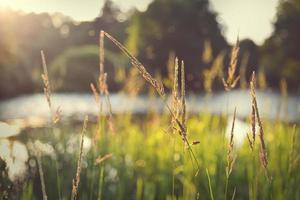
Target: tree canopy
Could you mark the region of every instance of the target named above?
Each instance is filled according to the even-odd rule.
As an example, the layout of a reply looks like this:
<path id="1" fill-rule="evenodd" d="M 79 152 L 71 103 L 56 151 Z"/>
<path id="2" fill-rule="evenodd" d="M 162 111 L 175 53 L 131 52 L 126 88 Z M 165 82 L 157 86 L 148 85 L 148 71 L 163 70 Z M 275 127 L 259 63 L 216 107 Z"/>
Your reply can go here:
<path id="1" fill-rule="evenodd" d="M 195 88 L 200 88 L 200 78 L 202 70 L 206 67 L 202 61 L 202 57 L 205 41 L 209 41 L 212 48 L 212 54 L 215 58 L 221 51 L 228 46 L 222 34 L 221 28 L 216 19 L 217 14 L 213 12 L 210 8 L 208 0 L 192 0 L 188 1 L 182 0 L 154 0 L 149 6 L 146 12 L 137 12 L 131 17 L 129 31 L 129 44 L 131 48 L 135 47 L 134 51 L 143 62 L 153 71 L 157 71 L 166 77 L 167 69 L 167 63 L 170 52 L 174 52 L 178 58 L 185 61 L 187 73 L 187 79 L 194 82 Z"/>
<path id="2" fill-rule="evenodd" d="M 265 42 L 262 48 L 261 65 L 266 68 L 266 72 L 270 78 L 271 84 L 275 85 L 278 84 L 281 78 L 285 78 L 289 84 L 289 88 L 297 89 L 300 85 L 299 77 L 300 71 L 300 28 L 300 2 L 297 0 L 282 0 L 278 7 L 277 14 L 277 18 L 274 24 L 274 31 L 272 35 Z"/>

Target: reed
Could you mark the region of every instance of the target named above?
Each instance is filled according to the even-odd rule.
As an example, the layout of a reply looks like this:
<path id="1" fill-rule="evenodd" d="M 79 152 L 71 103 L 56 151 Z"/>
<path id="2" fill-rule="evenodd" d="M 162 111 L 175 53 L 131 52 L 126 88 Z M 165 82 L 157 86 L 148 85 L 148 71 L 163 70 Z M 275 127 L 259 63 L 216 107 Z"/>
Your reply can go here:
<path id="1" fill-rule="evenodd" d="M 98 107 L 99 105 L 100 107 L 100 96 L 98 91 L 97 90 L 97 89 L 93 83 L 90 83 L 90 87 L 92 92 L 95 99 L 95 101 Z"/>
<path id="2" fill-rule="evenodd" d="M 141 63 L 132 55 L 130 53 L 124 46 L 113 37 L 109 34 L 103 31 L 101 31 L 101 34 L 103 34 L 113 42 L 116 46 L 122 50 L 125 55 L 129 57 L 132 64 L 134 66 L 138 69 L 142 77 L 153 86 L 160 96 L 164 97 L 165 96 L 164 87 L 161 82 L 159 82 L 152 77 L 151 75 Z"/>
<path id="3" fill-rule="evenodd" d="M 263 167 L 266 171 L 267 173 L 268 160 L 267 155 L 267 151 L 264 138 L 264 132 L 262 122 L 259 113 L 256 96 L 255 90 L 256 84 L 255 72 L 253 72 L 252 75 L 251 81 L 250 83 L 251 91 L 252 105 L 255 112 L 255 115 L 257 119 L 259 130 L 260 148 L 260 160 Z M 255 127 L 255 124 L 252 124 L 252 129 L 254 125 Z"/>
<path id="4" fill-rule="evenodd" d="M 46 60 L 44 52 L 41 49 L 41 56 L 42 62 L 43 72 L 41 75 L 43 82 L 44 86 L 43 91 L 44 89 L 44 94 L 46 98 L 50 113 L 51 117 L 52 120 L 51 120 L 53 124 L 55 124 L 60 121 L 61 117 L 62 111 L 59 105 L 55 110 L 52 106 L 51 93 L 51 91 L 50 82 L 47 67 Z"/>
<path id="5" fill-rule="evenodd" d="M 239 40 L 237 37 L 237 41 L 236 43 L 232 49 L 230 61 L 230 64 L 228 68 L 227 75 L 227 79 L 223 78 L 222 79 L 223 84 L 226 91 L 229 91 L 235 87 L 240 78 L 240 76 L 235 77 L 235 74 L 237 67 L 239 52 Z"/>
<path id="6" fill-rule="evenodd" d="M 174 113 L 175 117 L 172 117 L 171 122 L 172 127 L 173 131 L 173 133 L 176 133 L 177 131 L 177 129 L 176 124 L 177 126 L 176 119 L 174 118 L 179 118 L 179 103 L 180 101 L 178 91 L 179 93 L 178 78 L 178 73 L 179 69 L 178 64 L 178 59 L 176 56 L 175 60 L 174 73 L 174 77 L 172 95 L 172 112 Z"/>
<path id="7" fill-rule="evenodd" d="M 44 85 L 44 88 L 43 88 L 46 99 L 51 113 L 52 113 L 52 104 L 50 96 L 51 98 L 51 91 L 49 78 L 48 73 L 46 62 L 45 56 L 43 51 L 41 50 L 42 65 L 43 69 L 43 73 L 41 75 Z"/>
<path id="8" fill-rule="evenodd" d="M 99 41 L 99 75 L 98 79 L 99 83 L 99 87 L 100 95 L 104 95 L 106 104 L 108 107 L 108 115 L 107 119 L 109 128 L 111 131 L 112 132 L 114 132 L 113 117 L 112 112 L 112 108 L 110 100 L 110 96 L 107 83 L 107 73 L 105 73 L 104 68 L 105 57 L 104 42 L 104 32 L 102 31 L 100 32 Z"/>
<path id="9" fill-rule="evenodd" d="M 77 166 L 76 175 L 72 182 L 72 193 L 71 198 L 72 200 L 76 200 L 77 198 L 78 193 L 78 189 L 80 181 L 81 164 L 83 155 L 83 150 L 84 136 L 87 129 L 88 116 L 86 116 L 84 120 L 82 129 L 81 133 L 80 148 L 79 155 L 77 163 Z"/>
<path id="10" fill-rule="evenodd" d="M 248 135 L 248 138 L 251 150 L 253 151 L 254 149 L 256 137 L 256 110 L 255 106 L 256 102 L 256 93 L 255 95 L 256 82 L 255 73 L 253 72 L 250 83 L 250 87 L 251 103 L 251 110 L 250 119 L 252 135 L 252 136 L 251 140 Z"/>
<path id="11" fill-rule="evenodd" d="M 105 59 L 104 54 L 104 34 L 101 30 L 99 38 L 99 79 L 98 77 L 99 83 L 99 87 L 101 94 L 103 94 L 105 90 L 107 87 L 107 86 L 104 80 L 105 79 L 104 70 L 104 57 Z"/>
<path id="12" fill-rule="evenodd" d="M 181 121 L 184 131 L 181 132 L 181 134 L 184 144 L 185 142 L 186 147 L 188 147 L 187 143 L 186 142 L 185 138 L 187 138 L 187 119 L 186 108 L 185 85 L 185 74 L 184 63 L 182 60 L 181 65 Z"/>
<path id="13" fill-rule="evenodd" d="M 229 144 L 227 150 L 227 163 L 226 172 L 226 176 L 229 177 L 232 171 L 235 160 L 234 153 L 234 129 L 236 117 L 236 109 L 235 107 L 233 118 L 231 129 L 230 135 L 230 139 Z"/>
<path id="14" fill-rule="evenodd" d="M 227 199 L 228 186 L 229 178 L 229 177 L 231 173 L 235 162 L 234 149 L 234 129 L 236 117 L 236 109 L 235 107 L 233 118 L 231 129 L 230 136 L 230 138 L 227 150 L 227 158 L 226 175 L 225 192 L 225 199 Z"/>
<path id="15" fill-rule="evenodd" d="M 95 161 L 95 164 L 99 164 L 112 157 L 113 155 L 114 154 L 111 153 L 107 154 L 103 156 L 98 156 Z"/>
<path id="16" fill-rule="evenodd" d="M 130 60 L 133 66 L 135 66 L 139 71 L 141 75 L 145 80 L 151 84 L 160 96 L 161 96 L 162 100 L 170 113 L 175 120 L 180 129 L 180 131 L 184 132 L 185 130 L 183 127 L 182 123 L 180 122 L 178 118 L 175 117 L 175 115 L 170 107 L 166 102 L 164 87 L 161 82 L 159 82 L 153 78 L 143 65 L 132 55 L 130 53 L 124 46 L 113 37 L 107 33 L 103 31 L 102 31 L 108 39 L 110 39 L 118 48 L 122 50 L 127 57 L 129 57 Z"/>
<path id="17" fill-rule="evenodd" d="M 180 119 L 176 118 L 176 117 L 171 108 L 167 102 L 163 84 L 152 77 L 151 75 L 141 63 L 125 48 L 122 44 L 109 34 L 103 31 L 100 32 L 104 34 L 104 35 L 114 43 L 130 60 L 132 64 L 132 65 L 138 69 L 141 75 L 149 84 L 153 86 L 153 87 L 157 92 L 160 96 L 162 101 L 171 115 L 171 117 L 175 120 L 177 125 L 178 125 L 183 140 L 186 145 L 186 146 L 189 151 L 191 156 L 194 160 L 197 165 L 198 171 L 197 169 L 196 176 L 200 170 L 200 166 L 198 161 L 191 147 L 191 145 L 186 136 L 186 131 L 187 131 L 185 127 L 182 123 Z M 200 142 L 198 141 L 195 143 L 197 144 Z"/>

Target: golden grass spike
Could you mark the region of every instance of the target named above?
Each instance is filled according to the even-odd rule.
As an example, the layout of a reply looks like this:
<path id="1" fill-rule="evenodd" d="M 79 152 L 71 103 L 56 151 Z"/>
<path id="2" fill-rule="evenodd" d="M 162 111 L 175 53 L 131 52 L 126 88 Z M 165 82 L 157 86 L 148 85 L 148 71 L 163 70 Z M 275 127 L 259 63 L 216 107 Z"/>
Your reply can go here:
<path id="1" fill-rule="evenodd" d="M 44 85 L 44 89 L 43 87 L 44 92 L 47 102 L 50 112 L 52 123 L 55 124 L 60 120 L 62 111 L 59 106 L 58 108 L 57 106 L 56 110 L 52 107 L 51 94 L 51 90 L 49 77 L 47 68 L 45 56 L 43 51 L 41 51 L 42 64 L 43 68 L 43 72 L 41 75 Z"/>
<path id="2" fill-rule="evenodd" d="M 237 83 L 240 78 L 240 76 L 235 77 L 235 73 L 237 68 L 238 57 L 239 53 L 239 38 L 237 38 L 237 42 L 236 43 L 232 49 L 231 53 L 230 64 L 228 68 L 228 76 L 226 82 L 224 78 L 222 80 L 224 87 L 226 91 L 229 91 L 235 87 Z"/>
<path id="3" fill-rule="evenodd" d="M 228 77 L 232 82 L 234 79 L 234 77 L 237 66 L 239 51 L 240 47 L 239 46 L 239 39 L 237 39 L 237 41 L 234 47 L 233 48 L 231 53 L 230 66 L 228 69 L 228 76 L 230 77 Z"/>
<path id="4" fill-rule="evenodd" d="M 255 91 L 256 83 L 255 72 L 253 72 L 252 77 L 252 79 L 250 83 L 251 91 L 251 95 L 253 100 L 253 104 L 256 116 L 258 122 L 259 130 L 260 148 L 260 157 L 261 163 L 264 168 L 266 171 L 267 173 L 268 160 L 267 155 L 267 151 L 264 138 L 264 132 L 261 119 L 260 118 L 259 112 L 257 104 L 256 95 Z"/>
<path id="5" fill-rule="evenodd" d="M 83 127 L 81 133 L 81 137 L 80 148 L 79 157 L 77 163 L 77 167 L 75 179 L 73 179 L 72 184 L 72 194 L 71 198 L 72 200 L 76 200 L 77 198 L 79 184 L 80 180 L 81 164 L 82 159 L 83 155 L 83 150 L 84 136 L 87 128 L 88 116 L 86 116 L 83 123 Z"/>
<path id="6" fill-rule="evenodd" d="M 233 153 L 234 143 L 234 129 L 236 117 L 236 109 L 235 107 L 234 113 L 232 125 L 230 135 L 230 139 L 227 152 L 227 161 L 226 174 L 228 178 L 230 174 L 231 174 L 235 160 Z"/>
<path id="7" fill-rule="evenodd" d="M 186 132 L 186 130 L 180 121 L 175 115 L 170 107 L 166 101 L 165 95 L 164 88 L 163 84 L 154 79 L 146 70 L 144 66 L 132 55 L 129 52 L 124 46 L 113 37 L 107 33 L 105 32 L 104 31 L 105 36 L 113 42 L 131 61 L 132 65 L 136 67 L 139 71 L 142 77 L 149 83 L 150 83 L 161 97 L 161 99 L 168 110 L 172 116 L 175 120 L 181 132 Z M 198 161 L 195 155 L 187 138 L 183 136 L 183 139 L 187 145 L 188 149 L 190 152 L 192 157 L 196 163 L 197 165 L 198 170 L 196 174 L 197 175 L 200 169 L 200 166 Z"/>
<path id="8" fill-rule="evenodd" d="M 95 100 L 96 103 L 99 107 L 100 103 L 100 96 L 97 90 L 97 89 L 93 83 L 90 83 L 90 87 L 93 93 Z"/>
<path id="9" fill-rule="evenodd" d="M 112 157 L 113 155 L 114 154 L 111 153 L 107 154 L 103 156 L 98 156 L 95 161 L 95 165 L 99 164 Z"/>
<path id="10" fill-rule="evenodd" d="M 98 111 L 97 119 L 98 123 L 97 134 L 95 134 L 93 138 L 95 144 L 96 142 L 96 140 L 97 142 L 100 136 L 101 130 L 100 125 L 101 113 L 102 109 L 100 108 L 102 108 L 102 104 L 101 100 L 100 95 L 96 87 L 93 83 L 90 83 L 90 87 L 94 97 L 96 103 L 99 110 Z"/>
<path id="11" fill-rule="evenodd" d="M 185 91 L 185 72 L 184 63 L 182 60 L 181 65 L 181 112 L 182 110 L 181 117 L 181 122 L 184 129 L 185 130 L 181 133 L 185 138 L 186 136 L 187 129 L 186 120 L 186 108 Z"/>
<path id="12" fill-rule="evenodd" d="M 139 71 L 143 78 L 151 84 L 156 90 L 159 94 L 159 95 L 163 97 L 165 96 L 164 87 L 162 83 L 154 79 L 141 63 L 132 55 L 129 52 L 124 46 L 113 37 L 109 34 L 103 31 L 104 35 L 109 39 L 120 49 L 125 53 L 125 55 L 129 57 L 131 61 L 131 62 Z"/>
<path id="13" fill-rule="evenodd" d="M 179 89 L 178 82 L 179 68 L 178 63 L 178 59 L 176 56 L 175 60 L 174 75 L 173 92 L 172 90 L 173 94 L 173 100 L 176 101 L 177 101 L 179 97 L 178 92 Z"/>
<path id="14" fill-rule="evenodd" d="M 98 79 L 99 83 L 99 88 L 100 94 L 104 94 L 106 98 L 106 103 L 109 109 L 108 122 L 109 128 L 113 133 L 114 131 L 113 120 L 112 113 L 112 109 L 110 100 L 108 87 L 107 82 L 107 73 L 104 72 L 104 59 L 105 61 L 104 54 L 105 53 L 104 46 L 104 39 L 105 33 L 104 31 L 100 31 L 99 42 L 99 71 L 100 71 Z"/>
<path id="15" fill-rule="evenodd" d="M 61 115 L 62 111 L 59 105 L 56 110 L 52 119 L 52 120 L 54 124 L 58 123 L 61 118 Z"/>
<path id="16" fill-rule="evenodd" d="M 45 56 L 43 51 L 41 51 L 42 64 L 43 68 L 43 72 L 41 76 L 43 80 L 44 86 L 44 92 L 50 111 L 52 112 L 51 94 L 50 82 L 49 79 L 47 67 L 46 62 Z"/>
<path id="17" fill-rule="evenodd" d="M 162 100 L 176 122 L 179 127 L 180 131 L 184 132 L 185 129 L 184 128 L 182 124 L 175 115 L 169 105 L 166 103 L 165 98 L 164 87 L 161 83 L 157 81 L 148 73 L 143 65 L 132 55 L 130 53 L 124 46 L 108 33 L 104 32 L 105 36 L 113 42 L 131 61 L 132 65 L 136 67 L 139 71 L 142 77 L 154 87 L 158 93 L 162 98 Z M 186 138 L 184 139 L 188 142 Z"/>
<path id="18" fill-rule="evenodd" d="M 256 112 L 255 108 L 256 96 L 255 91 L 256 85 L 256 81 L 255 72 L 253 72 L 252 75 L 250 83 L 251 102 L 251 114 L 250 119 L 252 134 L 252 138 L 250 144 L 251 149 L 253 150 L 255 145 L 256 135 Z"/>
<path id="19" fill-rule="evenodd" d="M 172 110 L 175 116 L 175 118 L 173 116 L 171 122 L 173 130 L 173 133 L 177 132 L 176 125 L 176 120 L 174 119 L 179 117 L 179 103 L 178 86 L 178 74 L 179 76 L 178 69 L 179 71 L 178 63 L 178 59 L 176 56 L 175 61 L 174 74 L 174 78 L 172 94 Z"/>
<path id="20" fill-rule="evenodd" d="M 99 75 L 98 79 L 99 83 L 99 89 L 101 94 L 104 94 L 107 87 L 105 78 L 104 65 L 104 33 L 105 32 L 101 31 L 99 37 Z"/>
<path id="21" fill-rule="evenodd" d="M 110 99 L 110 95 L 107 84 L 107 73 L 104 73 L 103 80 L 103 87 L 104 85 L 103 91 L 105 95 L 106 104 L 108 107 L 108 117 L 107 117 L 109 129 L 114 133 L 113 117 L 112 112 L 112 108 Z"/>

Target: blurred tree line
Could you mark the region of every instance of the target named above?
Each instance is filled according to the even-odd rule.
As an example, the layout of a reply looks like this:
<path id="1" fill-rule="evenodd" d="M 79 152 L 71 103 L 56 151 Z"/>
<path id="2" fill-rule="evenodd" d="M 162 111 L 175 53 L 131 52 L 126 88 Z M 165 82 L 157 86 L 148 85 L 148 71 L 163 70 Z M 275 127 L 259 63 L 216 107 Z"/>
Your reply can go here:
<path id="1" fill-rule="evenodd" d="M 289 88 L 298 89 L 299 92 L 300 80 L 300 50 L 300 0 L 281 0 L 277 10 L 277 18 L 274 24 L 274 31 L 272 35 L 265 41 L 261 48 L 261 67 L 265 68 L 265 71 L 268 76 L 270 84 L 274 85 L 278 85 L 279 80 L 282 78 L 286 79 L 288 82 Z"/>
<path id="2" fill-rule="evenodd" d="M 55 91 L 84 92 L 89 92 L 89 83 L 97 80 L 99 58 L 98 53 L 99 31 L 104 30 L 114 36 L 121 42 L 136 56 L 140 59 L 151 73 L 160 75 L 162 79 L 166 78 L 170 72 L 167 67 L 171 57 L 175 55 L 185 61 L 187 73 L 188 89 L 198 92 L 204 88 L 205 71 L 210 70 L 218 57 L 223 57 L 219 63 L 226 68 L 231 48 L 222 34 L 223 28 L 217 21 L 217 14 L 210 7 L 209 0 L 154 0 L 145 12 L 140 12 L 136 10 L 132 10 L 127 13 L 121 13 L 117 6 L 108 0 L 100 11 L 99 16 L 92 21 L 77 22 L 61 14 L 26 14 L 9 10 L 0 10 L 0 98 L 6 98 L 25 93 L 40 92 L 42 87 L 40 75 L 42 69 L 41 65 L 40 50 L 45 52 L 50 75 Z M 249 39 L 241 41 L 240 65 L 243 65 L 244 82 L 251 72 L 258 69 L 265 74 L 270 86 L 277 87 L 280 78 L 286 78 L 290 86 L 296 89 L 299 88 L 300 60 L 299 50 L 300 42 L 300 8 L 298 0 L 281 1 L 278 8 L 277 19 L 274 25 L 275 30 L 270 38 L 260 47 Z M 127 58 L 109 41 L 105 39 L 105 69 L 108 73 L 108 83 L 111 91 L 117 91 L 122 89 L 127 77 L 131 74 L 131 67 Z M 214 87 L 221 88 L 219 79 Z"/>

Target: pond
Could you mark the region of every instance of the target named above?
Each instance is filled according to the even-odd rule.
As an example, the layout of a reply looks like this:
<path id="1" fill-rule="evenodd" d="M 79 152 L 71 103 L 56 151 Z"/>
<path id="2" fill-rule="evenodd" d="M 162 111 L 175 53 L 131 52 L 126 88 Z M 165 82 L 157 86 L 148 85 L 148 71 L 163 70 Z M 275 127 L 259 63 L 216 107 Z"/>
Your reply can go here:
<path id="1" fill-rule="evenodd" d="M 194 114 L 201 112 L 205 112 L 213 114 L 219 114 L 232 115 L 235 107 L 237 108 L 237 116 L 243 118 L 248 117 L 250 112 L 250 96 L 249 91 L 241 90 L 237 90 L 229 92 L 222 92 L 211 95 L 198 95 L 192 94 L 187 97 L 187 113 Z M 32 94 L 34 95 L 22 96 L 0 102 L 0 121 L 15 120 L 26 120 L 30 123 L 43 123 L 42 119 L 49 117 L 49 110 L 45 98 L 43 94 Z M 257 97 L 259 110 L 262 117 L 272 120 L 280 119 L 284 121 L 298 123 L 300 120 L 300 96 L 294 95 L 290 95 L 284 99 L 279 93 L 268 91 L 257 91 Z M 61 93 L 53 95 L 52 100 L 56 107 L 59 106 L 62 111 L 62 117 L 65 119 L 83 119 L 83 115 L 88 115 L 97 116 L 98 110 L 92 94 Z M 127 95 L 119 93 L 115 93 L 110 96 L 113 114 L 122 114 L 126 113 L 137 114 L 145 114 L 150 111 L 162 112 L 166 111 L 162 101 L 157 97 L 139 96 L 131 97 Z M 105 114 L 109 111 L 104 103 L 103 110 Z"/>

